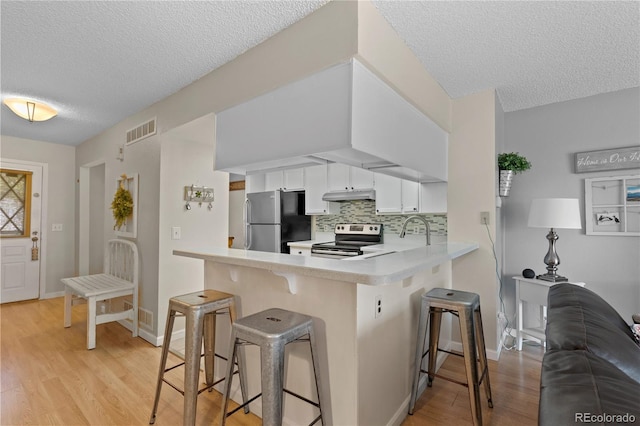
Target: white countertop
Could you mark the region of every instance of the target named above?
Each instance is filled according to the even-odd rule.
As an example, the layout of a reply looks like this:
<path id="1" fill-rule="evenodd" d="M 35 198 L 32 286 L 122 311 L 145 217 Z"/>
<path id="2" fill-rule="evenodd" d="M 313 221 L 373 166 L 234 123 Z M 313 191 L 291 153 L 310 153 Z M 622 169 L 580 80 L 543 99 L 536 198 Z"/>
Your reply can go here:
<path id="1" fill-rule="evenodd" d="M 412 276 L 419 272 L 464 255 L 479 248 L 478 243 L 455 242 L 445 242 L 409 249 L 391 244 L 378 245 L 378 250 L 373 250 L 371 257 L 364 255 L 350 261 L 245 250 L 241 249 L 215 248 L 206 253 L 177 250 L 172 251 L 175 255 L 232 265 L 258 268 L 281 274 L 296 274 L 333 280 L 373 285 L 378 285 L 395 282 Z M 382 255 L 381 249 L 392 253 Z M 394 246 L 401 249 L 394 251 Z"/>

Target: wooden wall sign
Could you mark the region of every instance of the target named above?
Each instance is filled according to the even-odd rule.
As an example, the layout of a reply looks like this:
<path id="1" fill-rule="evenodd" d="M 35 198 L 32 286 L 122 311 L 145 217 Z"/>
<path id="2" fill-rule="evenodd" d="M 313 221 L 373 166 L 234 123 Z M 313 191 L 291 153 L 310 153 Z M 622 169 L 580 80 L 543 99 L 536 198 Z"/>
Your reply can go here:
<path id="1" fill-rule="evenodd" d="M 576 153 L 575 162 L 575 173 L 579 173 L 599 171 L 629 169 L 640 168 L 640 146 L 631 147 Z"/>
<path id="2" fill-rule="evenodd" d="M 229 189 L 230 191 L 239 190 L 245 190 L 245 181 L 235 181 L 229 183 Z"/>

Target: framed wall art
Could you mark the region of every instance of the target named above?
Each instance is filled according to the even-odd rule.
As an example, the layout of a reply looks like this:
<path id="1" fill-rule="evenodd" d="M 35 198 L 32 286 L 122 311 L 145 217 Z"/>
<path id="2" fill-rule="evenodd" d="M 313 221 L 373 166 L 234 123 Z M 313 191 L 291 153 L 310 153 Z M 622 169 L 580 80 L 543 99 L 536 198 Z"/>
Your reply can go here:
<path id="1" fill-rule="evenodd" d="M 585 218 L 587 235 L 605 235 L 640 236 L 640 175 L 593 178 L 585 179 Z"/>

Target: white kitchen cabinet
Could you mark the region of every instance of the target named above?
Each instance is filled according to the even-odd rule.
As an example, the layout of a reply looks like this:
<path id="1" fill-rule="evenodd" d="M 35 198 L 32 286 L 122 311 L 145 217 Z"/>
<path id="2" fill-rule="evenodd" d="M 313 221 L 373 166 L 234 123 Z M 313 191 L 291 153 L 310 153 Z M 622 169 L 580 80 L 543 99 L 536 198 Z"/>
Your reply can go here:
<path id="1" fill-rule="evenodd" d="M 376 201 L 375 201 L 377 214 L 391 213 L 402 213 L 402 179 L 396 177 L 378 173 L 375 173 L 375 181 Z"/>
<path id="2" fill-rule="evenodd" d="M 343 164 L 333 163 L 328 165 L 328 191 L 344 191 L 349 189 L 350 185 L 350 166 Z"/>
<path id="3" fill-rule="evenodd" d="M 340 163 L 332 163 L 328 165 L 328 187 L 329 191 L 348 191 L 355 190 L 370 189 L 374 187 L 374 173 L 370 171 Z"/>
<path id="4" fill-rule="evenodd" d="M 282 189 L 284 181 L 283 175 L 282 171 L 276 171 L 270 172 L 265 173 L 265 191 L 273 191 L 277 190 Z"/>
<path id="5" fill-rule="evenodd" d="M 304 172 L 306 184 L 305 187 L 305 215 L 314 215 L 339 214 L 339 203 L 323 201 L 321 196 L 328 191 L 328 165 L 318 165 L 305 168 Z"/>
<path id="6" fill-rule="evenodd" d="M 245 192 L 246 194 L 250 193 L 261 192 L 265 191 L 265 174 L 261 173 L 256 174 L 252 174 L 245 177 Z"/>
<path id="7" fill-rule="evenodd" d="M 298 168 L 296 169 L 283 170 L 283 177 L 284 185 L 283 189 L 288 191 L 291 190 L 305 190 L 304 168 Z"/>
<path id="8" fill-rule="evenodd" d="M 434 182 L 432 183 L 422 183 L 420 186 L 420 213 L 447 213 L 447 182 Z"/>
<path id="9" fill-rule="evenodd" d="M 350 167 L 350 171 L 351 187 L 352 190 L 369 189 L 374 188 L 374 173 L 368 170 L 356 167 Z"/>
<path id="10" fill-rule="evenodd" d="M 401 183 L 402 203 L 402 213 L 418 213 L 420 210 L 420 184 L 417 182 L 406 180 L 403 179 Z"/>
<path id="11" fill-rule="evenodd" d="M 304 190 L 304 168 L 297 168 L 295 169 L 282 170 L 265 173 L 265 191 L 283 190 L 285 191 Z"/>

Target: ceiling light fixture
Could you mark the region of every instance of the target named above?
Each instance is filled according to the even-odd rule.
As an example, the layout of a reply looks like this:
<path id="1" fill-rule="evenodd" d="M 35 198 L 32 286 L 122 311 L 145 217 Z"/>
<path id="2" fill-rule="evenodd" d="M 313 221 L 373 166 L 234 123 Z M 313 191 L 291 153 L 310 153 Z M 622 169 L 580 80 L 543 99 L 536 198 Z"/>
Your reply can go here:
<path id="1" fill-rule="evenodd" d="M 32 100 L 17 98 L 8 98 L 3 100 L 3 103 L 13 112 L 20 117 L 30 122 L 39 121 L 46 121 L 56 116 L 58 111 L 46 104 Z"/>

